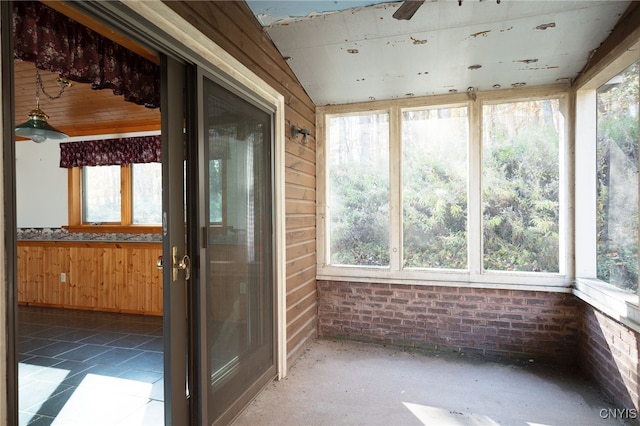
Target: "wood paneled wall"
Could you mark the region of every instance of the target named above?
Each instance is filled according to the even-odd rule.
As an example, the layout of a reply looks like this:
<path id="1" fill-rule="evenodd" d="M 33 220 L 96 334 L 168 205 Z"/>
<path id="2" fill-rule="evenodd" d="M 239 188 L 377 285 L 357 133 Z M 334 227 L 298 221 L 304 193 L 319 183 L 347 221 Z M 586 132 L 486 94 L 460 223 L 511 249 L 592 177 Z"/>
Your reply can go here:
<path id="1" fill-rule="evenodd" d="M 289 362 L 298 357 L 309 340 L 317 335 L 316 251 L 315 206 L 316 197 L 315 184 L 315 106 L 298 81 L 290 68 L 245 3 L 241 1 L 215 1 L 211 2 L 167 1 L 167 5 L 190 22 L 211 39 L 284 96 L 286 105 L 285 116 L 285 128 L 290 129 L 294 125 L 311 130 L 307 145 L 300 144 L 300 139 L 291 140 L 287 131 L 286 152 L 286 197 L 287 323 L 287 350 Z"/>
<path id="2" fill-rule="evenodd" d="M 23 304 L 155 315 L 162 315 L 163 301 L 162 280 L 161 271 L 155 267 L 157 259 L 162 253 L 161 243 L 60 242 L 23 241 L 18 243 L 17 265 L 18 285 L 18 302 Z M 60 274 L 65 274 L 64 283 Z"/>

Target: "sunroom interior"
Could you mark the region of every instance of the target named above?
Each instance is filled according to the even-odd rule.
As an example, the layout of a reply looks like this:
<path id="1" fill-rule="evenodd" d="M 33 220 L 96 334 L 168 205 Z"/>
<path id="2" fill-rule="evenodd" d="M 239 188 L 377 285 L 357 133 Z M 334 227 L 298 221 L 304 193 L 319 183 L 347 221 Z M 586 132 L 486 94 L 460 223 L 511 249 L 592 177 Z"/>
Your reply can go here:
<path id="1" fill-rule="evenodd" d="M 637 179 L 639 14 L 636 2 L 408 2 L 335 5 L 287 5 L 277 2 L 247 2 L 317 107 L 315 135 L 318 336 L 421 348 L 450 350 L 503 359 L 536 359 L 581 367 L 619 407 L 638 409 L 638 336 L 637 251 L 638 183 Z M 410 3 L 418 10 L 408 19 L 399 19 L 393 14 Z"/>
<path id="2" fill-rule="evenodd" d="M 341 339 L 410 348 L 472 354 L 488 360 L 538 360 L 558 365 L 577 365 L 618 408 L 640 410 L 638 354 L 640 326 L 638 291 L 638 152 L 640 7 L 632 1 L 434 1 L 420 2 L 347 1 L 343 2 L 166 2 L 168 6 L 286 95 L 285 138 L 286 253 L 286 353 L 292 365 L 315 338 Z M 68 91 L 47 110 L 51 124 L 71 133 L 91 105 L 64 109 L 73 96 Z M 17 62 L 16 111 L 33 109 L 33 66 Z M 158 111 L 143 108 L 120 116 L 144 118 L 132 122 L 128 132 L 158 135 Z M 59 215 L 53 222 L 25 221 L 25 228 L 68 226 L 70 203 L 55 199 Z M 38 145 L 22 143 L 25 157 L 40 163 L 56 153 L 33 152 Z M 27 197 L 18 200 L 18 213 L 38 215 L 39 204 Z M 417 3 L 417 11 L 407 20 L 392 17 L 403 4 Z M 140 299 L 139 311 L 162 307 Z M 32 186 L 49 198 L 43 178 Z M 212 10 L 230 19 L 206 21 Z M 82 94 L 80 100 L 105 107 L 107 100 L 90 101 Z M 93 133 L 119 135 L 105 127 Z M 43 74 L 51 84 L 56 75 Z M 49 278 L 60 284 L 59 273 Z"/>

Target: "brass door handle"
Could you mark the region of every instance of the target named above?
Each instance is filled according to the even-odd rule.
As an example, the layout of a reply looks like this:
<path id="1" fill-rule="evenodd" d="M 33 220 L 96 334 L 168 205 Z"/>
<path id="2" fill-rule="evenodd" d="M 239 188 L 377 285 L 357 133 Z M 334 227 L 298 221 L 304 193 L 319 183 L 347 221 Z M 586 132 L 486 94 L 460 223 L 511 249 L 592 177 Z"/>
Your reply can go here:
<path id="1" fill-rule="evenodd" d="M 185 280 L 190 280 L 190 260 L 189 256 L 185 254 L 182 259 L 178 260 L 177 251 L 177 247 L 174 246 L 172 249 L 173 270 L 172 278 L 173 276 L 173 281 L 177 281 L 178 275 L 178 270 L 185 270 Z"/>
<path id="2" fill-rule="evenodd" d="M 184 270 L 185 272 L 185 280 L 189 280 L 190 278 L 190 268 L 191 270 L 190 264 L 190 260 L 189 256 L 185 254 L 178 264 L 176 265 L 177 269 Z"/>

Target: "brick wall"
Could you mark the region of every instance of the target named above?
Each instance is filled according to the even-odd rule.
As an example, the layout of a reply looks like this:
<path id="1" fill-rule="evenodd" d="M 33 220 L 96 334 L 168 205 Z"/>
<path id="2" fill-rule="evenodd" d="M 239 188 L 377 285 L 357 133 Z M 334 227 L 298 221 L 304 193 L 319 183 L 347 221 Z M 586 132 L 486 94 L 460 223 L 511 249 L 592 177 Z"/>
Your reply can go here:
<path id="1" fill-rule="evenodd" d="M 575 363 L 580 325 L 577 299 L 571 294 L 543 292 L 432 286 L 318 281 L 319 335 L 323 337 L 338 337 L 372 342 L 428 348 L 449 349 L 491 356 L 517 358 L 532 358 Z"/>
<path id="2" fill-rule="evenodd" d="M 585 302 L 579 301 L 579 308 L 582 319 L 580 342 L 580 361 L 582 369 L 594 379 L 600 386 L 605 394 L 620 408 L 639 409 L 639 371 L 638 358 L 639 334 L 617 321 L 609 317 Z"/>

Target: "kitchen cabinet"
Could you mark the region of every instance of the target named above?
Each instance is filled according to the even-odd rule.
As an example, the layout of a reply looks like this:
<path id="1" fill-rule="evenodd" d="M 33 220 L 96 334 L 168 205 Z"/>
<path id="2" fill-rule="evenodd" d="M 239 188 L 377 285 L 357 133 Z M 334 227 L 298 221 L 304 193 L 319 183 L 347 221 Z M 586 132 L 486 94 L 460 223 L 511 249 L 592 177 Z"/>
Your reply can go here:
<path id="1" fill-rule="evenodd" d="M 156 268 L 157 259 L 162 253 L 162 244 L 153 242 L 18 241 L 17 248 L 18 303 L 32 305 L 156 315 L 162 315 L 163 301 L 162 271 Z"/>

